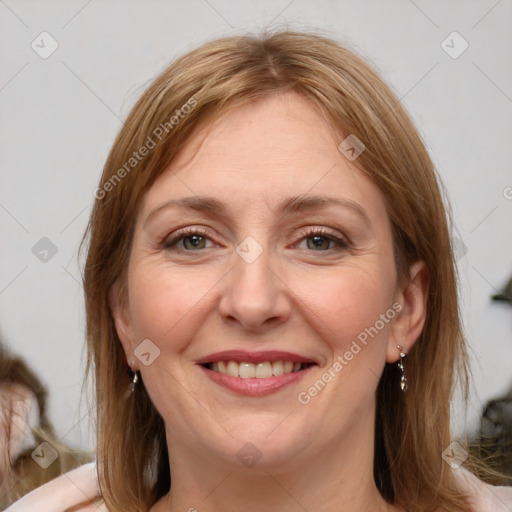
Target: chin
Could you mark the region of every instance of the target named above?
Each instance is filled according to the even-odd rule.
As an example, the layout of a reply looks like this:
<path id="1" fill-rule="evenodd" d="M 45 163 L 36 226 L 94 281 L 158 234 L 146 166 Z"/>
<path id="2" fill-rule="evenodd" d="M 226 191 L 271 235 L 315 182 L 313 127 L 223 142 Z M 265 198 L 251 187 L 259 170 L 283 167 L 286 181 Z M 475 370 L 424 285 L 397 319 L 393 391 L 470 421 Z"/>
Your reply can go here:
<path id="1" fill-rule="evenodd" d="M 217 455 L 230 464 L 234 464 L 240 468 L 247 468 L 263 470 L 275 469 L 291 463 L 301 454 L 311 446 L 312 433 L 307 431 L 304 425 L 300 425 L 295 422 L 292 426 L 289 416 L 286 420 L 287 413 L 279 415 L 273 415 L 264 419 L 250 415 L 236 418 L 236 426 L 231 421 L 227 430 L 232 434 L 232 438 L 225 435 L 218 439 L 218 443 L 215 447 L 213 437 L 208 440 L 209 449 L 213 448 Z"/>

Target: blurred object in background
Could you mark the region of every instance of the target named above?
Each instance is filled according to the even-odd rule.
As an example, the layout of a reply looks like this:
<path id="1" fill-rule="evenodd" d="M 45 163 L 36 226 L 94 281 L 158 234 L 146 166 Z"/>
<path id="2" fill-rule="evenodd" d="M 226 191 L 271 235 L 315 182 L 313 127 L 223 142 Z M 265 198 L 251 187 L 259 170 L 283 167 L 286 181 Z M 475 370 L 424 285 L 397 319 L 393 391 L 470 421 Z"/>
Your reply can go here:
<path id="1" fill-rule="evenodd" d="M 11 355 L 4 343 L 0 340 L 0 510 L 4 510 L 9 505 L 33 489 L 74 468 L 92 460 L 92 455 L 71 448 L 59 441 L 47 416 L 47 391 L 39 379 L 22 358 Z"/>
<path id="2" fill-rule="evenodd" d="M 510 278 L 510 279 L 505 286 L 501 292 L 492 296 L 492 300 L 497 301 L 503 301 L 508 302 L 512 307 L 512 278 Z"/>
<path id="3" fill-rule="evenodd" d="M 481 420 L 480 429 L 475 438 L 470 444 L 470 450 L 473 455 L 485 462 L 500 475 L 492 480 L 499 485 L 512 485 L 512 387 L 503 397 L 490 400 L 485 404 Z M 512 277 L 501 292 L 492 296 L 492 300 L 505 302 L 512 306 Z M 485 474 L 479 476 L 485 481 Z M 510 366 L 512 370 L 512 360 Z"/>
<path id="4" fill-rule="evenodd" d="M 512 485 L 512 388 L 504 397 L 490 400 L 486 405 L 482 416 L 480 429 L 474 442 L 470 444 L 471 451 L 474 455 L 488 464 L 492 470 L 499 472 L 504 476 L 498 479 L 500 485 Z"/>

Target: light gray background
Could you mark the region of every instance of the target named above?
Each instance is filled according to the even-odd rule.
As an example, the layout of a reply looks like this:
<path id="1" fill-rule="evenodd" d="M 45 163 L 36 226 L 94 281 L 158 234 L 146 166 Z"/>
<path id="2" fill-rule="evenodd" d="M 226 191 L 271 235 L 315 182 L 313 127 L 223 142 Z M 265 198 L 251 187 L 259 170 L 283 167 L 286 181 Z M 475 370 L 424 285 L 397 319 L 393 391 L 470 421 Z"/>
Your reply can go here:
<path id="1" fill-rule="evenodd" d="M 512 383 L 512 310 L 508 305 L 491 303 L 490 296 L 505 283 L 512 271 L 512 187 L 512 109 L 512 1 L 316 1 L 296 0 L 245 2 L 218 0 L 193 0 L 186 2 L 143 1 L 26 1 L 2 0 L 0 4 L 0 62 L 1 155 L 0 224 L 1 228 L 0 329 L 10 346 L 28 360 L 50 389 L 50 413 L 60 435 L 69 443 L 92 447 L 86 403 L 79 407 L 83 371 L 84 313 L 77 250 L 93 201 L 93 192 L 115 134 L 144 85 L 178 55 L 215 36 L 259 30 L 269 25 L 296 28 L 315 27 L 327 30 L 371 60 L 395 90 L 416 121 L 443 178 L 453 206 L 458 234 L 468 251 L 460 257 L 462 307 L 466 330 L 473 352 L 475 391 L 466 418 L 455 403 L 454 434 L 475 428 L 482 401 L 505 391 Z M 470 44 L 467 50 L 455 60 L 440 45 L 455 30 Z M 46 30 L 59 44 L 57 51 L 44 60 L 30 46 Z M 57 254 L 44 264 L 31 251 L 40 238 L 47 237 L 59 248 Z M 447 39 L 454 52 L 463 41 Z"/>

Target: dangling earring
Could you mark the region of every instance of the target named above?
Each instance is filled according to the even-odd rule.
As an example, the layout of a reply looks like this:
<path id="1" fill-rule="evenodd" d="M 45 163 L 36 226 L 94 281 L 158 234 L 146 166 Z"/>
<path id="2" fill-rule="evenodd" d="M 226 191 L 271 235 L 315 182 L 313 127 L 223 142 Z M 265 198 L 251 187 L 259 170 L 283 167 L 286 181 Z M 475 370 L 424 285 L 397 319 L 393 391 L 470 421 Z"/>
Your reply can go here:
<path id="1" fill-rule="evenodd" d="M 406 358 L 406 354 L 403 352 L 403 348 L 401 346 L 397 345 L 398 351 L 399 349 L 400 360 L 397 364 L 398 367 L 402 373 L 401 372 L 400 383 L 400 387 L 402 391 L 402 392 L 406 392 L 408 387 L 407 384 L 407 378 L 405 374 L 405 367 L 404 358 Z"/>
<path id="2" fill-rule="evenodd" d="M 135 371 L 130 368 L 130 370 L 132 373 L 133 374 L 131 379 L 130 388 L 130 392 L 132 393 L 134 392 L 137 385 L 139 378 L 138 373 L 135 369 Z"/>

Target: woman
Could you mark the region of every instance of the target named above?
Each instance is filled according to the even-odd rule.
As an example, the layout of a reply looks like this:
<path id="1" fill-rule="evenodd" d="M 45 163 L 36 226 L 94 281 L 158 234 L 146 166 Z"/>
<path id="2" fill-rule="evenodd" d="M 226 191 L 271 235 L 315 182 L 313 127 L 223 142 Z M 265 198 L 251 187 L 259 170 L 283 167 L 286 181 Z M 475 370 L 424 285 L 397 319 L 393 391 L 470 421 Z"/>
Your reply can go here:
<path id="1" fill-rule="evenodd" d="M 89 247 L 84 279 L 88 319 L 89 367 L 95 374 L 98 423 L 97 468 L 101 501 L 73 497 L 53 509 L 94 510 L 97 504 L 109 511 L 248 510 L 454 511 L 509 510 L 512 490 L 484 484 L 462 467 L 465 449 L 450 442 L 450 399 L 458 370 L 463 386 L 467 381 L 467 361 L 458 312 L 455 268 L 448 223 L 434 167 L 416 131 L 396 97 L 363 60 L 330 39 L 305 33 L 280 32 L 260 37 L 229 37 L 207 43 L 177 60 L 152 83 L 130 113 L 107 159 L 88 230 Z M 75 493 L 91 482 L 91 465 L 73 475 Z M 11 510 L 28 509 L 41 488 Z M 64 487 L 64 477 L 53 482 L 52 493 Z"/>

